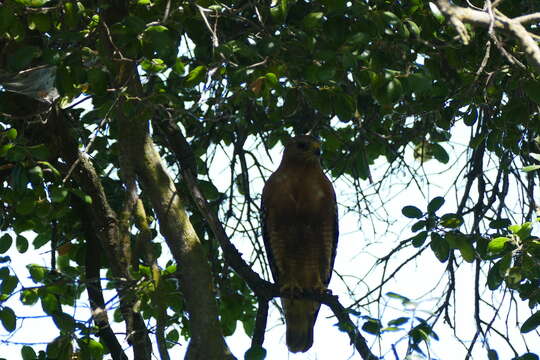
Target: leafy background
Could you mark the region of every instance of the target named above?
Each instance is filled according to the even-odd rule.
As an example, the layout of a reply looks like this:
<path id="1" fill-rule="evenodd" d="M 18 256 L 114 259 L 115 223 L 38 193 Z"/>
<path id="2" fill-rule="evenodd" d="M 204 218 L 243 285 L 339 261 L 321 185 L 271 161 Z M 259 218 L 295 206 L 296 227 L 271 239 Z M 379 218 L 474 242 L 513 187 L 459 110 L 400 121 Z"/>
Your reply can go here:
<path id="1" fill-rule="evenodd" d="M 67 310 L 94 288 L 88 264 L 97 258 L 104 288 L 117 292 L 133 311 L 129 315 L 120 301 L 114 303 L 111 321 L 147 320 L 160 357 L 198 331 L 187 296 L 170 253 L 177 259 L 166 231 L 144 174 L 144 163 L 129 146 L 141 124 L 150 124 L 147 134 L 168 169 L 188 216 L 181 224 L 192 226 L 199 239 L 210 276 L 222 336 L 233 334 L 239 321 L 255 341 L 247 357 L 260 358 L 273 353 L 258 340 L 257 311 L 265 305 L 237 264 L 226 259 L 231 250 L 223 246 L 209 214 L 216 214 L 229 239 L 243 251 L 244 260 L 269 280 L 259 237 L 259 189 L 279 156 L 279 150 L 291 135 L 312 132 L 324 143 L 323 164 L 341 190 L 340 205 L 344 218 L 356 220 L 364 242 L 355 249 L 362 255 L 384 242 L 376 257 L 356 262 L 360 271 L 338 277 L 346 290 L 340 298 L 361 333 L 378 343 L 371 351 L 390 357 L 430 356 L 428 351 L 439 330 L 455 327 L 456 298 L 465 284 L 458 271 L 474 272 L 471 299 L 476 330 L 472 338 L 455 333 L 469 353 L 480 347 L 493 360 L 504 345 L 516 359 L 536 359 L 540 270 L 540 242 L 535 235 L 540 125 L 540 86 L 536 64 L 513 33 L 471 22 L 465 26 L 470 42 L 465 46 L 453 23 L 431 1 L 348 1 L 81 1 L 5 0 L 0 6 L 0 119 L 3 128 L 0 138 L 0 195 L 2 210 L 0 320 L 6 332 L 5 343 L 13 331 L 23 331 L 27 323 L 8 301 L 30 306 L 37 303 L 58 329 L 58 336 L 45 348 L 49 357 L 99 358 L 112 350 L 99 324 L 77 320 Z M 510 18 L 533 14 L 526 28 L 537 47 L 539 4 L 535 1 L 456 1 L 454 6 Z M 406 265 L 427 257 L 437 258 L 444 273 L 439 286 L 427 294 L 401 294 L 392 287 L 398 275 L 411 281 L 412 271 Z M 111 210 L 119 215 L 119 233 L 123 243 L 112 253 L 95 239 L 108 223 L 89 222 L 104 197 Z M 22 259 L 29 248 L 52 250 L 46 265 L 28 264 L 28 273 L 16 273 L 11 266 L 12 256 Z M 497 311 L 514 316 L 511 326 L 525 334 L 526 342 L 516 345 L 517 334 L 493 324 Z M 78 173 L 83 165 L 74 165 L 68 147 L 88 156 L 97 177 Z M 424 317 L 411 318 L 406 306 L 427 298 L 437 299 Z M 390 206 L 393 196 L 404 189 L 417 188 L 420 197 Z M 381 308 L 392 301 L 402 302 L 404 312 L 390 317 Z M 24 358 L 45 357 L 31 343 L 21 349 Z M 193 176 L 207 206 L 200 210 L 189 176 Z M 409 235 L 391 225 L 406 218 L 411 219 Z M 144 358 L 144 337 L 133 348 L 133 356 Z M 103 195 L 89 191 L 88 181 L 94 179 L 102 186 Z M 140 201 L 130 207 L 129 194 L 135 193 Z M 20 279 L 29 275 L 35 284 L 29 286 Z M 437 172 L 451 185 L 441 185 Z M 19 253 L 4 255 L 13 246 Z M 341 322 L 340 330 L 353 331 Z"/>

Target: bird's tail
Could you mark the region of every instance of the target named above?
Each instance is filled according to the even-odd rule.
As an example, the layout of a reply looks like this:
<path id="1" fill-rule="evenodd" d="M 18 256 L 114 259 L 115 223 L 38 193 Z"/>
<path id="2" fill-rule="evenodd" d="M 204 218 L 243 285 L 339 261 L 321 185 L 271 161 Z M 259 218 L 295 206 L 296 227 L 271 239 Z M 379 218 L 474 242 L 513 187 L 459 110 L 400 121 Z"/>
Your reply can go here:
<path id="1" fill-rule="evenodd" d="M 294 353 L 301 352 L 305 352 L 313 345 L 313 334 L 314 326 L 318 311 L 320 307 L 320 303 L 311 300 L 295 299 L 282 299 L 282 301 L 286 323 L 286 341 L 289 351 Z"/>

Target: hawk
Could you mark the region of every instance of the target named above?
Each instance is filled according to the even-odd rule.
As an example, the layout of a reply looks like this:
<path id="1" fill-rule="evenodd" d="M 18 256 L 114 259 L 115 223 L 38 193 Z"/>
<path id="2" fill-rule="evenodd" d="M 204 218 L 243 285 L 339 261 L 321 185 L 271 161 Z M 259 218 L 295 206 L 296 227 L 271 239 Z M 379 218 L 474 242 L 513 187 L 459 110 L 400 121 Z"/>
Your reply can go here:
<path id="1" fill-rule="evenodd" d="M 305 291 L 316 292 L 326 292 L 332 273 L 338 237 L 338 220 L 336 198 L 332 184 L 323 172 L 320 162 L 321 144 L 314 136 L 302 135 L 291 139 L 285 148 L 281 162 L 278 168 L 268 179 L 263 189 L 261 218 L 265 248 L 274 280 L 280 287 L 281 292 L 297 297 Z M 286 341 L 289 352 L 306 352 L 313 344 L 313 329 L 321 303 L 312 300 L 296 298 L 281 298 L 286 324 Z"/>

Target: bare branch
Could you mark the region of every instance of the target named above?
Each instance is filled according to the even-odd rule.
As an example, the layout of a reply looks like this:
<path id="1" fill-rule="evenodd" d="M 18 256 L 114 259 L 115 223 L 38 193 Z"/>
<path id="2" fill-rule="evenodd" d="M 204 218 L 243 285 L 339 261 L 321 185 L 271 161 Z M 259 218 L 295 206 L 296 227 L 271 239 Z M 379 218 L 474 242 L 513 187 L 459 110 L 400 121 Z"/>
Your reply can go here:
<path id="1" fill-rule="evenodd" d="M 516 22 L 518 22 L 522 24 L 525 23 L 536 21 L 540 21 L 540 13 L 535 13 L 531 14 L 520 16 L 512 19 Z"/>
<path id="2" fill-rule="evenodd" d="M 528 20 L 527 15 L 513 19 L 507 17 L 496 9 L 493 23 L 490 14 L 486 11 L 481 11 L 458 6 L 451 4 L 449 0 L 437 0 L 437 5 L 443 14 L 447 16 L 452 24 L 456 29 L 464 44 L 468 44 L 471 39 L 465 27 L 465 23 L 489 29 L 491 25 L 496 30 L 503 30 L 511 34 L 521 46 L 529 58 L 535 69 L 540 73 L 540 48 L 532 36 L 522 24 L 523 20 Z M 532 18 L 536 18 L 536 14 L 531 14 Z"/>

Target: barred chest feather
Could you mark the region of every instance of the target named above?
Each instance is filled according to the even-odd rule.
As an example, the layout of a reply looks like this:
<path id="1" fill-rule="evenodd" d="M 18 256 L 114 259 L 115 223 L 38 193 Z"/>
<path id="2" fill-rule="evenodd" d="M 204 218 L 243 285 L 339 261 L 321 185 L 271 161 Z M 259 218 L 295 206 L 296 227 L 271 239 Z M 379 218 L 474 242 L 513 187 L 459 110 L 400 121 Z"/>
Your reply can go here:
<path id="1" fill-rule="evenodd" d="M 325 210 L 328 211 L 328 202 L 325 200 L 332 196 L 329 192 L 330 188 L 327 185 L 323 173 L 314 174 L 314 176 L 303 172 L 301 177 L 298 176 L 298 172 L 284 171 L 275 179 L 277 185 L 280 190 L 282 198 L 280 211 L 283 215 L 299 217 L 307 216 L 311 216 Z"/>

